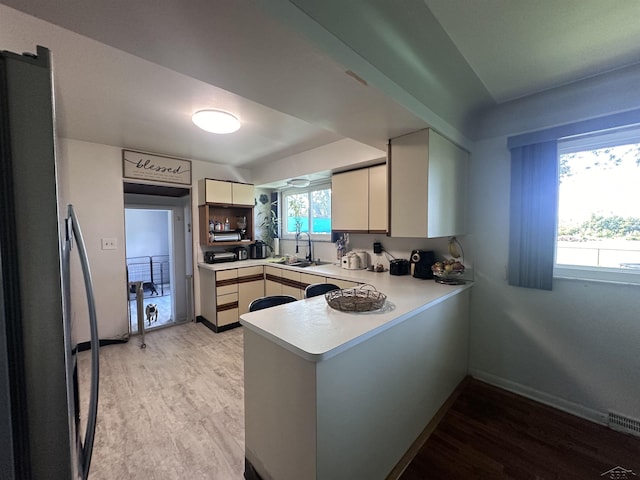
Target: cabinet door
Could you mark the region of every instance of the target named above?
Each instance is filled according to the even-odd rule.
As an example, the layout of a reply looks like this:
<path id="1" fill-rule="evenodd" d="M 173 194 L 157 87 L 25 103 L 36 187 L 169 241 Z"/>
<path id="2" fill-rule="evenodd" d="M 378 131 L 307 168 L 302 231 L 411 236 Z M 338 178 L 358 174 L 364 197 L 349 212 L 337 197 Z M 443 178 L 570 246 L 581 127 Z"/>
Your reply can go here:
<path id="1" fill-rule="evenodd" d="M 357 287 L 360 283 L 356 282 L 344 280 L 332 278 L 327 278 L 327 283 L 332 283 L 336 285 L 342 289 Z"/>
<path id="2" fill-rule="evenodd" d="M 368 200 L 369 180 L 368 169 L 361 169 L 337 174 L 332 176 L 332 230 L 342 230 L 356 232 L 356 231 L 367 232 L 369 228 L 369 223 Z"/>
<path id="3" fill-rule="evenodd" d="M 299 300 L 303 298 L 303 293 L 300 287 L 301 273 L 296 271 L 286 270 L 282 269 L 282 295 L 290 295 L 294 297 Z"/>
<path id="4" fill-rule="evenodd" d="M 238 299 L 238 293 L 228 293 L 230 294 L 220 295 L 217 298 L 217 307 L 216 326 L 219 327 L 225 326 L 230 324 L 238 322 L 239 318 Z"/>
<path id="5" fill-rule="evenodd" d="M 239 205 L 254 206 L 254 185 L 237 183 L 232 183 L 232 201 L 234 205 Z"/>
<path id="6" fill-rule="evenodd" d="M 303 299 L 304 297 L 305 290 L 308 285 L 320 283 L 327 283 L 326 277 L 318 275 L 305 273 L 300 273 L 301 293 Z"/>
<path id="7" fill-rule="evenodd" d="M 225 295 L 231 293 L 237 293 L 237 283 L 238 269 L 229 269 L 231 270 L 216 271 L 216 296 Z"/>
<path id="8" fill-rule="evenodd" d="M 201 315 L 211 323 L 214 324 L 216 317 L 216 295 L 215 276 L 215 272 L 204 268 L 199 268 L 200 276 L 200 303 Z"/>
<path id="9" fill-rule="evenodd" d="M 417 132 L 392 139 L 391 143 L 389 160 L 390 176 L 390 233 L 392 237 L 423 237 L 427 235 L 427 199 L 429 130 L 422 130 Z"/>
<path id="10" fill-rule="evenodd" d="M 468 168 L 468 153 L 434 131 L 427 129 L 392 139 L 389 158 L 390 178 L 390 233 L 392 237 L 426 237 L 430 238 L 452 236 L 466 233 L 467 186 Z"/>
<path id="11" fill-rule="evenodd" d="M 265 296 L 282 295 L 282 289 L 281 276 L 282 269 L 270 266 L 265 266 Z"/>
<path id="12" fill-rule="evenodd" d="M 386 233 L 388 229 L 388 206 L 387 183 L 387 166 L 384 164 L 369 168 L 369 190 L 368 194 L 369 214 L 369 221 L 368 228 L 371 233 Z"/>
<path id="13" fill-rule="evenodd" d="M 429 137 L 429 167 L 428 190 L 427 237 L 431 238 L 438 237 L 454 236 L 466 233 L 466 221 L 468 181 L 468 153 L 432 130 Z"/>
<path id="14" fill-rule="evenodd" d="M 230 205 L 232 202 L 232 182 L 208 179 L 205 179 L 204 184 L 204 203 L 218 203 Z"/>
<path id="15" fill-rule="evenodd" d="M 324 276 L 312 274 L 304 273 L 300 273 L 300 280 L 301 284 L 305 287 L 311 284 L 322 283 L 327 283 L 327 278 Z"/>
<path id="16" fill-rule="evenodd" d="M 241 315 L 248 312 L 249 304 L 255 299 L 263 297 L 265 294 L 264 269 L 261 265 L 254 267 L 240 268 L 238 271 L 238 289 L 239 315 Z"/>
<path id="17" fill-rule="evenodd" d="M 241 315 L 248 312 L 250 303 L 254 300 L 265 296 L 265 284 L 264 280 L 250 282 L 240 283 L 238 292 L 239 298 L 239 315 Z"/>

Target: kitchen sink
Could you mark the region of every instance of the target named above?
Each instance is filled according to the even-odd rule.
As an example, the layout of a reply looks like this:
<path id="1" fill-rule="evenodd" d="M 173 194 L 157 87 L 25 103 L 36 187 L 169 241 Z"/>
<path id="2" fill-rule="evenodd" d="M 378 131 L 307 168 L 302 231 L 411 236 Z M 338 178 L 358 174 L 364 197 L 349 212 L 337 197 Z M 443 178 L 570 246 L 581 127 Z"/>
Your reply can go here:
<path id="1" fill-rule="evenodd" d="M 313 266 L 327 265 L 332 263 L 330 262 L 317 261 L 311 262 L 307 260 L 299 260 L 297 261 L 292 262 L 288 263 L 285 263 L 286 265 L 291 266 L 302 268 Z"/>

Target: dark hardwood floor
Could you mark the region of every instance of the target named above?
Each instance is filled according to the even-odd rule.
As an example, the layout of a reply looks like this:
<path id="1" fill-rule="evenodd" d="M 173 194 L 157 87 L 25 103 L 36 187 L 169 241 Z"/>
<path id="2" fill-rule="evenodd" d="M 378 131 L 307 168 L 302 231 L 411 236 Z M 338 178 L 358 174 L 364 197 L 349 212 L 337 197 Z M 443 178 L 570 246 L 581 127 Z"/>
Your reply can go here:
<path id="1" fill-rule="evenodd" d="M 618 432 L 472 379 L 466 385 L 440 423 L 400 478 L 401 480 L 444 479 L 448 480 L 463 479 L 537 479 L 640 479 L 640 438 Z"/>

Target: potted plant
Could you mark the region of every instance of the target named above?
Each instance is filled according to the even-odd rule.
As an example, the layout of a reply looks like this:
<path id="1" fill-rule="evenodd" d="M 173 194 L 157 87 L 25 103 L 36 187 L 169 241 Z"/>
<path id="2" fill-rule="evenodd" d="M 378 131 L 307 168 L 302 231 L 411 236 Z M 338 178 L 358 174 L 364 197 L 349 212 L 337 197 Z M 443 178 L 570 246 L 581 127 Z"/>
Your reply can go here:
<path id="1" fill-rule="evenodd" d="M 260 237 L 270 248 L 273 253 L 274 251 L 274 239 L 278 237 L 278 218 L 277 211 L 278 203 L 276 194 L 272 194 L 272 201 L 268 209 L 263 209 L 259 211 L 257 216 L 260 230 Z M 261 202 L 265 207 L 269 200 L 267 194 L 260 195 L 260 204 Z"/>

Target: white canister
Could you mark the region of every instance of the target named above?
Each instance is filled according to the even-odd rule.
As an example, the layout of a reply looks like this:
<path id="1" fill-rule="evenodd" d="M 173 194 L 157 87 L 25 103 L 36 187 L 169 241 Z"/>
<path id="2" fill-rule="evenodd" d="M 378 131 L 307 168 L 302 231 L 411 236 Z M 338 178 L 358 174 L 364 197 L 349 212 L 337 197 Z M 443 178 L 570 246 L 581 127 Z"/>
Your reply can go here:
<path id="1" fill-rule="evenodd" d="M 356 254 L 359 258 L 360 263 L 360 267 L 359 268 L 365 269 L 369 267 L 370 263 L 369 258 L 370 258 L 368 252 L 367 252 L 363 250 L 359 250 L 354 252 L 356 253 Z"/>

